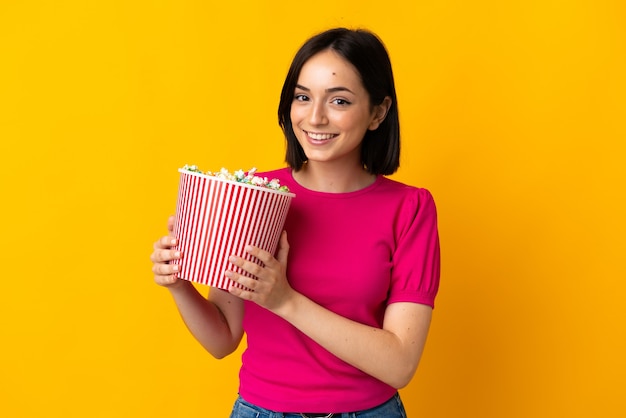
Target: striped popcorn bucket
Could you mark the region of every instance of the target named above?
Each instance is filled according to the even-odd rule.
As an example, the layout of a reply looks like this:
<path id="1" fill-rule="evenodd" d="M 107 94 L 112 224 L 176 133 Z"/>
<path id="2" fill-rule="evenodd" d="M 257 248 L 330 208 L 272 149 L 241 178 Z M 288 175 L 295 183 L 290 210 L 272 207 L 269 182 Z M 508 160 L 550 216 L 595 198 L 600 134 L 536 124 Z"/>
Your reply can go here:
<path id="1" fill-rule="evenodd" d="M 224 272 L 229 269 L 250 276 L 246 272 L 228 263 L 228 256 L 235 255 L 262 265 L 260 261 L 246 253 L 244 249 L 246 245 L 253 245 L 274 254 L 276 250 L 293 194 L 179 169 L 181 174 L 178 192 L 174 233 L 179 242 L 175 249 L 182 252 L 183 258 L 172 263 L 180 265 L 180 272 L 177 277 L 186 280 L 226 290 L 235 283 L 224 276 Z"/>

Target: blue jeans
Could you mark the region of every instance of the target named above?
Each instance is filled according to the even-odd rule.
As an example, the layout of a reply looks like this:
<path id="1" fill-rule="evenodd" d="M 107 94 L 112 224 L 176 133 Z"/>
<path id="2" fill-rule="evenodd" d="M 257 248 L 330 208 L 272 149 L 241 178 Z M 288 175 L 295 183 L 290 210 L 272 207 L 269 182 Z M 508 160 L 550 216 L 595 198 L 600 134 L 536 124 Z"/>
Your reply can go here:
<path id="1" fill-rule="evenodd" d="M 338 413 L 333 414 L 333 418 L 406 418 L 406 413 L 398 393 L 391 398 L 391 399 L 380 405 L 370 409 L 356 412 Z M 249 403 L 239 397 L 234 404 L 230 418 L 303 418 L 299 413 L 281 413 L 268 410 Z"/>

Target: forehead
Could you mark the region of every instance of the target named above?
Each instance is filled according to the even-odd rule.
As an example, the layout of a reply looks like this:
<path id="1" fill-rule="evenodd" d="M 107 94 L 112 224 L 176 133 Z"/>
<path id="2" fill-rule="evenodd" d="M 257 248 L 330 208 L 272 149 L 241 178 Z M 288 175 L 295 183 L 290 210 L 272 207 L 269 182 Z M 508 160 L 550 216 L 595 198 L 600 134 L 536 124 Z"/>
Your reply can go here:
<path id="1" fill-rule="evenodd" d="M 302 85 L 309 85 L 332 84 L 343 85 L 347 87 L 362 87 L 361 76 L 352 64 L 333 50 L 327 49 L 314 55 L 305 62 L 300 72 L 298 79 L 298 83 Z"/>

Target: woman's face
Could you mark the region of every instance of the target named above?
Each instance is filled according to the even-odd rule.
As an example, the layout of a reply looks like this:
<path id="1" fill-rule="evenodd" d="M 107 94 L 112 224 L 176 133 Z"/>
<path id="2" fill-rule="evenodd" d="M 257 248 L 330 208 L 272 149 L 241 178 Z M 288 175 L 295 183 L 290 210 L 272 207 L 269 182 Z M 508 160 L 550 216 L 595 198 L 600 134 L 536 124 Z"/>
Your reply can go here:
<path id="1" fill-rule="evenodd" d="M 371 106 L 369 95 L 362 84 L 359 74 L 351 64 L 332 50 L 325 50 L 310 58 L 302 67 L 295 90 L 290 113 L 293 130 L 309 161 L 330 162 L 337 162 L 361 165 L 360 151 L 362 139 L 368 129 L 376 129 L 381 121 L 379 106 Z"/>

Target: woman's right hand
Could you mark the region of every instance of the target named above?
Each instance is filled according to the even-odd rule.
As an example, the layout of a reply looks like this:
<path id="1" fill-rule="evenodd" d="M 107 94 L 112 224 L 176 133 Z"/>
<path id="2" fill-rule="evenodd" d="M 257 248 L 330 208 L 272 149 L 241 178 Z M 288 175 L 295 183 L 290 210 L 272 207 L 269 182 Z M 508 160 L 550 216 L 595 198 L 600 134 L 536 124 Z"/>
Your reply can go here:
<path id="1" fill-rule="evenodd" d="M 152 270 L 154 274 L 154 280 L 159 285 L 167 287 L 172 287 L 177 285 L 182 282 L 176 276 L 179 270 L 179 266 L 174 264 L 170 264 L 170 261 L 181 258 L 181 253 L 173 249 L 177 245 L 177 241 L 173 234 L 174 221 L 175 219 L 172 215 L 168 220 L 168 228 L 169 234 L 161 238 L 154 243 L 154 249 L 150 257 L 153 264 Z"/>

